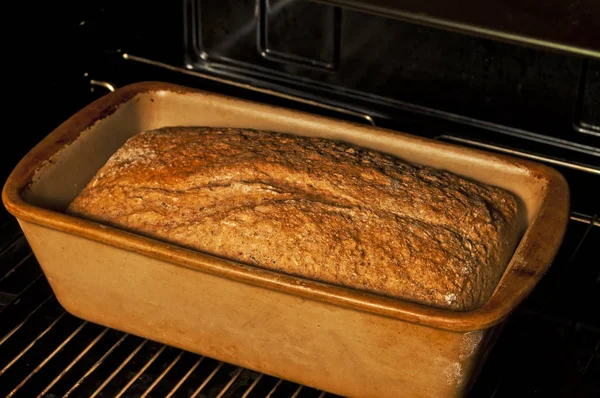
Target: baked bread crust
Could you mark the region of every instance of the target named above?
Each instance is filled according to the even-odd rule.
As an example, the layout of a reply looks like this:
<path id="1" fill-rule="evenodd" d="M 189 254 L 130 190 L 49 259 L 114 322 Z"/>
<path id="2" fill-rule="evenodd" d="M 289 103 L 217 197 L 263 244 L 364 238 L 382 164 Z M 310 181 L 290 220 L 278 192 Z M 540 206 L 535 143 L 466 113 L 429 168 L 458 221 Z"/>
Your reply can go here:
<path id="1" fill-rule="evenodd" d="M 391 156 L 330 140 L 244 129 L 195 127 L 169 127 L 137 134 L 116 152 L 68 207 L 67 213 L 229 259 L 285 273 L 442 308 L 472 310 L 484 304 L 493 292 L 504 270 L 518 239 L 517 201 L 513 195 L 502 189 L 470 181 L 448 172 L 403 162 Z"/>

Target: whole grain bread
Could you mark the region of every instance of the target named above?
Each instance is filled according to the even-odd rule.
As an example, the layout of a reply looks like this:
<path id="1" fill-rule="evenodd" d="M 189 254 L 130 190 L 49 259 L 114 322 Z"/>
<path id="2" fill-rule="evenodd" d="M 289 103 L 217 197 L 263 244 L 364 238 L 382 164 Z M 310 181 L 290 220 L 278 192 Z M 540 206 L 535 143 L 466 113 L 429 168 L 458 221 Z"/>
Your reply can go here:
<path id="1" fill-rule="evenodd" d="M 492 294 L 505 268 L 518 239 L 517 202 L 513 195 L 502 189 L 467 180 L 451 173 L 424 166 L 409 164 L 391 156 L 336 141 L 245 129 L 194 127 L 169 127 L 137 134 L 115 153 L 67 209 L 68 213 L 229 259 L 293 275 L 442 308 L 471 310 L 482 305 Z"/>

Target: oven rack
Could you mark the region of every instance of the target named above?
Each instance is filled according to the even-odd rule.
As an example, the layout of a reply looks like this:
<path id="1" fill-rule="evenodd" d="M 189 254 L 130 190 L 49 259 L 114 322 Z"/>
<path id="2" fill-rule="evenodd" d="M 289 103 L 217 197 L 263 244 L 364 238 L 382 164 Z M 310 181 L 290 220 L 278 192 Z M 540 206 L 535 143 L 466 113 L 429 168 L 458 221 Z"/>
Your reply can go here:
<path id="1" fill-rule="evenodd" d="M 24 237 L 19 232 L 16 223 L 8 218 L 0 231 L 4 242 L 12 241 L 3 247 L 0 256 L 0 292 L 3 305 L 0 309 L 0 396 L 15 397 L 100 396 L 129 397 L 161 396 L 174 397 L 335 397 L 329 394 L 167 346 L 83 321 L 65 312 L 54 296 Z M 600 327 L 593 317 L 598 308 L 589 308 L 590 314 L 576 312 L 576 318 L 571 319 L 560 312 L 563 302 L 552 299 L 578 287 L 570 286 L 592 271 L 600 277 L 600 269 L 590 270 L 593 261 L 586 254 L 595 252 L 600 233 L 597 216 L 590 217 L 573 213 L 564 243 L 550 272 L 526 302 L 512 315 L 473 390 L 471 395 L 490 397 L 511 396 L 517 388 L 534 391 L 547 389 L 547 377 L 538 370 L 527 375 L 528 384 L 523 387 L 518 372 L 522 368 L 511 361 L 526 363 L 550 360 L 572 369 L 561 388 L 574 392 L 594 387 L 599 365 Z M 503 349 L 514 344 L 533 347 L 533 353 L 545 349 L 547 358 L 527 358 L 527 352 Z M 572 345 L 576 348 L 568 358 L 562 356 Z M 540 343 L 553 342 L 553 347 L 540 347 Z M 531 328 L 532 320 L 545 326 Z M 600 283 L 599 277 L 592 288 L 598 290 Z M 557 338 L 556 334 L 567 334 L 564 339 Z"/>

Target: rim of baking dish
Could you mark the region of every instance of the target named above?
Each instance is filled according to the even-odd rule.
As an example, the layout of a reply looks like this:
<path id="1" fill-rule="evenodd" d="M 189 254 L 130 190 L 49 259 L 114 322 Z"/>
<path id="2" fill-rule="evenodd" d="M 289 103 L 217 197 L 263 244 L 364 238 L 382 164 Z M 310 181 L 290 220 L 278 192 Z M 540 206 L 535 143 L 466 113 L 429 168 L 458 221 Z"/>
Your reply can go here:
<path id="1" fill-rule="evenodd" d="M 19 219 L 153 257 L 177 265 L 235 280 L 357 310 L 365 311 L 414 323 L 451 331 L 464 332 L 488 328 L 504 320 L 531 291 L 550 266 L 560 246 L 567 226 L 570 202 L 568 185 L 563 176 L 553 168 L 541 164 L 493 153 L 494 158 L 526 169 L 538 178 L 544 179 L 546 183 L 538 212 L 525 232 L 493 294 L 484 305 L 471 311 L 458 311 L 433 307 L 395 298 L 391 298 L 294 276 L 239 263 L 107 226 L 30 204 L 23 199 L 23 194 L 38 169 L 57 152 L 74 141 L 82 132 L 98 121 L 114 113 L 120 105 L 143 93 L 169 91 L 179 93 L 204 93 L 203 91 L 163 82 L 142 82 L 125 86 L 91 103 L 64 122 L 32 149 L 17 165 L 7 180 L 2 192 L 4 205 L 10 213 Z M 450 148 L 457 148 L 457 145 L 410 135 L 411 139 Z M 488 153 L 478 149 L 460 148 L 474 154 Z M 212 96 L 230 98 L 219 94 L 205 93 Z M 322 117 L 337 122 L 338 120 Z"/>

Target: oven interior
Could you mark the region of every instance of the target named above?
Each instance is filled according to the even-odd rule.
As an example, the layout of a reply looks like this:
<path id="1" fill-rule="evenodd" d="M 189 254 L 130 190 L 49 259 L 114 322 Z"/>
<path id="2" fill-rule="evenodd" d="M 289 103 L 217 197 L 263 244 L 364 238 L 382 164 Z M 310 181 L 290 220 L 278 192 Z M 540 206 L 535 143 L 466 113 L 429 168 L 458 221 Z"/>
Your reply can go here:
<path id="1" fill-rule="evenodd" d="M 12 99 L 26 108 L 21 130 L 11 146 L 4 146 L 2 174 L 4 179 L 27 150 L 77 110 L 117 87 L 142 80 L 165 81 L 229 95 L 388 128 L 539 161 L 557 169 L 567 178 L 571 191 L 571 218 L 563 244 L 550 270 L 530 296 L 509 319 L 469 394 L 474 397 L 552 396 L 597 396 L 600 392 L 600 264 L 597 247 L 600 242 L 600 64 L 599 58 L 548 50 L 457 33 L 337 6 L 301 0 L 187 0 L 171 2 L 122 4 L 116 1 L 86 2 L 73 7 L 54 4 L 41 5 L 26 22 L 38 39 L 37 47 L 22 46 L 25 54 L 16 54 Z M 0 212 L 0 396 L 92 396 L 321 397 L 329 394 L 82 321 L 64 312 L 53 295 L 15 220 L 3 208 Z"/>

